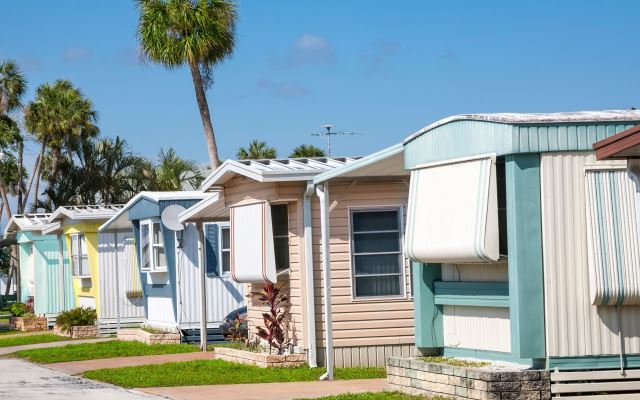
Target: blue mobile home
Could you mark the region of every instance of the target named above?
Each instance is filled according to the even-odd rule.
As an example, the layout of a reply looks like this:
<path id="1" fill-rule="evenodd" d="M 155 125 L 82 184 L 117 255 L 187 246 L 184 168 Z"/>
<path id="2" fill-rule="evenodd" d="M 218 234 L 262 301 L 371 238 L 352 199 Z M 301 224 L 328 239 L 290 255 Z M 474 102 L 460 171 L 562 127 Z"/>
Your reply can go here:
<path id="1" fill-rule="evenodd" d="M 179 231 L 170 230 L 161 220 L 162 213 L 169 206 L 176 205 L 186 209 L 212 195 L 208 193 L 191 191 L 179 192 L 143 192 L 137 195 L 114 216 L 99 228 L 100 232 L 128 228 L 132 230 L 135 242 L 138 269 L 142 286 L 145 308 L 145 325 L 157 329 L 174 332 L 178 331 L 187 336 L 200 326 L 200 273 L 198 267 L 200 229 L 194 224 L 185 224 L 183 229 Z M 223 229 L 228 228 L 228 221 L 222 221 L 203 226 L 207 261 L 207 277 L 206 281 L 207 301 L 207 327 L 215 331 L 228 313 L 244 305 L 243 288 L 226 277 L 217 273 L 217 266 L 222 263 L 219 238 L 226 234 Z"/>

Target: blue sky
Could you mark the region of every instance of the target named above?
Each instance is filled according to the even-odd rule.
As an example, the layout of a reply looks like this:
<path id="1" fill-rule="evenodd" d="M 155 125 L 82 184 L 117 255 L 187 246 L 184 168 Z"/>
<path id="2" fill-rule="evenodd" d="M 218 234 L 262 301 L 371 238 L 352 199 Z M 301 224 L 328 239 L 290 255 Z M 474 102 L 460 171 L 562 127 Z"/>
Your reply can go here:
<path id="1" fill-rule="evenodd" d="M 362 156 L 397 142 L 428 123 L 451 114 L 486 112 L 540 112 L 639 107 L 640 32 L 637 28 L 640 1 L 531 1 L 527 2 L 461 1 L 277 1 L 243 0 L 239 2 L 238 42 L 234 55 L 215 70 L 215 84 L 208 94 L 222 159 L 234 157 L 238 147 L 255 138 L 266 140 L 285 157 L 296 144 L 307 143 L 323 146 L 324 141 L 307 135 L 324 123 L 334 123 L 337 129 L 355 131 L 363 135 L 339 137 L 334 143 L 334 155 Z M 29 100 L 38 84 L 60 78 L 70 79 L 93 100 L 100 117 L 99 124 L 103 136 L 123 135 L 137 153 L 155 157 L 161 147 L 174 147 L 181 155 L 206 163 L 207 156 L 190 76 L 186 69 L 168 71 L 159 66 L 139 63 L 135 33 L 138 16 L 133 2 L 124 0 L 104 2 L 71 1 L 49 2 L 21 0 L 1 3 L 2 29 L 0 36 L 0 59 L 14 58 L 23 66 L 29 81 Z"/>

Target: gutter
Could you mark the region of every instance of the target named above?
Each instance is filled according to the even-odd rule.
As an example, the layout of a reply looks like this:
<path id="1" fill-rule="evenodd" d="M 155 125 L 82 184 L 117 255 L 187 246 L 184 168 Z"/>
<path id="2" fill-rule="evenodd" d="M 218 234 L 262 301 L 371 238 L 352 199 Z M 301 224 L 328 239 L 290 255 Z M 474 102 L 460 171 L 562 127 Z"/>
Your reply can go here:
<path id="1" fill-rule="evenodd" d="M 327 183 L 315 187 L 317 194 L 320 199 L 321 223 L 321 240 L 322 260 L 323 282 L 323 295 L 325 302 L 324 306 L 325 326 L 325 339 L 326 343 L 325 348 L 326 353 L 325 358 L 325 362 L 327 371 L 319 380 L 333 380 L 334 370 L 334 360 L 333 341 L 331 299 L 330 257 L 329 234 L 330 229 L 329 224 L 329 188 Z"/>
<path id="2" fill-rule="evenodd" d="M 303 200 L 304 251 L 305 257 L 305 288 L 307 297 L 306 308 L 307 322 L 306 320 L 307 332 L 308 353 L 307 355 L 309 368 L 317 368 L 317 354 L 316 331 L 315 308 L 314 280 L 313 261 L 313 252 L 312 243 L 313 239 L 312 224 L 312 206 L 311 199 L 314 193 L 315 186 L 310 180 L 307 184 Z"/>

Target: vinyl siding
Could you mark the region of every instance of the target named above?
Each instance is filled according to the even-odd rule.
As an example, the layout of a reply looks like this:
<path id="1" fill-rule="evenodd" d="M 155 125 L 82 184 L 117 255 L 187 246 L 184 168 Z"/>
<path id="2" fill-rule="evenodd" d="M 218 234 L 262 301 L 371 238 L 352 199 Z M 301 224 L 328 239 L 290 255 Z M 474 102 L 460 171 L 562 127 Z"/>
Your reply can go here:
<path id="1" fill-rule="evenodd" d="M 330 240 L 333 332 L 336 360 L 349 359 L 339 348 L 359 348 L 363 346 L 378 346 L 411 345 L 415 344 L 414 333 L 413 304 L 410 296 L 411 290 L 409 263 L 404 257 L 404 273 L 405 295 L 397 298 L 363 299 L 354 299 L 352 293 L 352 272 L 350 234 L 350 208 L 372 208 L 390 206 L 402 207 L 403 215 L 403 225 L 406 218 L 406 209 L 408 194 L 408 182 L 381 179 L 374 182 L 358 182 L 354 184 L 350 182 L 329 184 L 330 206 Z M 319 348 L 325 347 L 322 291 L 323 285 L 322 268 L 320 213 L 319 202 L 312 202 L 314 275 L 317 343 Z"/>
<path id="2" fill-rule="evenodd" d="M 566 153 L 541 154 L 541 177 L 542 219 L 545 301 L 545 321 L 547 356 L 579 356 L 617 354 L 620 350 L 617 337 L 618 325 L 615 307 L 602 306 L 596 307 L 591 304 L 587 258 L 586 208 L 584 167 L 588 165 L 618 165 L 625 162 L 596 162 L 593 153 Z M 640 306 L 622 306 L 621 310 L 624 351 L 628 353 L 640 353 Z"/>
<path id="3" fill-rule="evenodd" d="M 55 236 L 47 236 L 48 239 L 34 242 L 35 260 L 35 295 L 34 310 L 37 315 L 50 314 L 56 314 L 63 310 L 72 308 L 74 304 L 74 299 L 71 281 L 71 273 L 69 264 L 65 261 L 62 272 L 60 266 L 59 244 Z"/>

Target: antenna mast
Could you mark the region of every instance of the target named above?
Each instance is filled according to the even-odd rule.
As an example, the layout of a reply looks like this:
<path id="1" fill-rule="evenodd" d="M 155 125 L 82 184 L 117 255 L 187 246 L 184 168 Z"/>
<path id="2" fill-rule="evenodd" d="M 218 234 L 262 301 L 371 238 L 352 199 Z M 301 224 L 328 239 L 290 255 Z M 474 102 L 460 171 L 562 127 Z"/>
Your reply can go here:
<path id="1" fill-rule="evenodd" d="M 325 137 L 327 144 L 327 156 L 331 156 L 332 151 L 331 144 L 331 136 L 340 135 L 353 135 L 358 134 L 354 132 L 340 131 L 332 131 L 332 129 L 335 126 L 331 124 L 325 124 L 320 126 L 325 130 L 319 133 L 311 133 L 310 136 L 314 136 Z"/>

